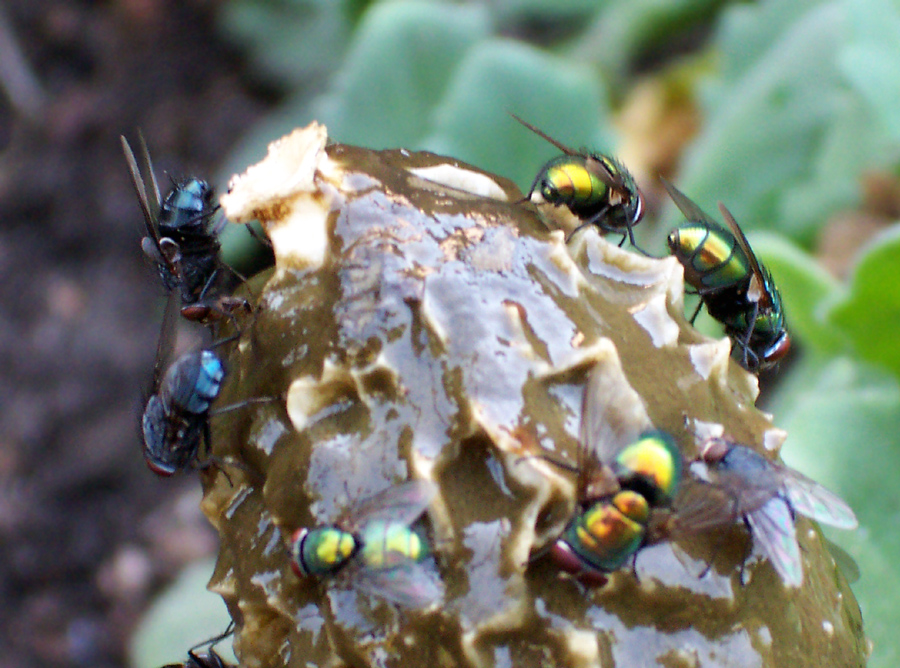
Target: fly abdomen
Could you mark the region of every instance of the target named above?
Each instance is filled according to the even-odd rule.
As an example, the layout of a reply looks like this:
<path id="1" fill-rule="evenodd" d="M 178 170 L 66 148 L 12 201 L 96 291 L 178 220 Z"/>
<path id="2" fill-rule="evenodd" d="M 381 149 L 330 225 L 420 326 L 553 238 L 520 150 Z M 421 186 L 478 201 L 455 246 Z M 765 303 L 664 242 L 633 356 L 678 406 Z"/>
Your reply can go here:
<path id="1" fill-rule="evenodd" d="M 360 556 L 363 562 L 370 568 L 392 568 L 405 561 L 420 562 L 428 556 L 429 552 L 427 544 L 419 533 L 408 526 L 394 522 L 386 521 L 373 521 L 365 527 L 364 533 L 361 537 L 362 545 Z"/>
<path id="2" fill-rule="evenodd" d="M 580 218 L 591 216 L 604 206 L 608 188 L 597 175 L 590 172 L 586 166 L 585 159 L 579 156 L 563 156 L 548 163 L 542 174 L 540 188 L 541 194 L 545 201 L 551 204 L 567 206 L 573 214 Z"/>
<path id="3" fill-rule="evenodd" d="M 670 250 L 684 267 L 685 281 L 703 294 L 705 292 L 739 287 L 750 281 L 751 271 L 748 259 L 738 245 L 734 236 L 723 229 L 717 229 L 710 224 L 689 222 L 678 227 L 669 234 L 668 243 Z"/>
<path id="4" fill-rule="evenodd" d="M 559 540 L 565 543 L 571 550 L 588 568 L 603 572 L 611 572 L 620 569 L 643 544 L 650 512 L 650 506 L 642 495 L 629 490 L 621 490 L 612 497 L 594 503 L 574 518 Z M 561 567 L 566 565 L 557 559 Z"/>

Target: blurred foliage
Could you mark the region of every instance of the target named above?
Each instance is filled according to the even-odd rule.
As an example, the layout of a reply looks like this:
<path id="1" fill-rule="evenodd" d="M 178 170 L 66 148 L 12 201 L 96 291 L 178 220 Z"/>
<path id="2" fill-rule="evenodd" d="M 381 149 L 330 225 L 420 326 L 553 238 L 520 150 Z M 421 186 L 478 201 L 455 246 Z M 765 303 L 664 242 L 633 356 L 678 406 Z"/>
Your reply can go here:
<path id="1" fill-rule="evenodd" d="M 215 559 L 207 559 L 188 566 L 162 595 L 158 597 L 137 628 L 132 645 L 130 665 L 134 668 L 156 668 L 173 663 L 180 665 L 187 660 L 189 648 L 218 636 L 225 631 L 232 620 L 221 597 L 204 590 L 214 571 Z M 235 662 L 231 638 L 227 638 L 215 645 L 215 651 L 226 661 Z"/>
<path id="2" fill-rule="evenodd" d="M 670 164 L 682 164 L 675 183 L 709 212 L 725 200 L 779 284 L 800 354 L 767 398 L 767 408 L 790 434 L 784 450 L 786 460 L 847 498 L 861 519 L 860 531 L 830 536 L 858 560 L 863 575 L 855 586 L 874 647 L 871 664 L 877 668 L 900 664 L 900 641 L 893 632 L 900 615 L 893 603 L 900 595 L 900 538 L 892 531 L 900 504 L 893 478 L 900 469 L 900 345 L 896 342 L 900 324 L 900 228 L 890 227 L 862 248 L 846 282 L 827 272 L 816 257 L 816 243 L 835 214 L 862 208 L 862 176 L 873 170 L 897 179 L 900 143 L 900 0 L 765 0 L 749 4 L 716 0 L 497 0 L 491 3 L 395 2 L 372 3 L 319 0 L 229 0 L 222 11 L 222 31 L 243 49 L 261 77 L 284 90 L 284 103 L 265 123 L 251 129 L 225 169 L 229 175 L 260 159 L 271 140 L 314 119 L 325 123 L 333 140 L 371 146 L 435 150 L 510 177 L 525 189 L 555 149 L 514 122 L 508 113 L 516 113 L 566 144 L 619 153 L 638 177 L 668 167 L 648 157 L 673 114 L 669 98 L 686 98 L 700 120 L 682 155 L 676 141 Z M 660 244 L 666 230 L 678 221 L 674 207 L 667 205 L 655 230 L 651 220 L 642 224 L 638 235 Z M 615 127 L 634 128 L 636 122 L 647 136 L 618 135 Z M 232 254 L 246 236 L 231 233 L 225 243 Z M 649 89 L 651 101 L 633 102 Z M 644 181 L 648 194 L 659 189 Z"/>

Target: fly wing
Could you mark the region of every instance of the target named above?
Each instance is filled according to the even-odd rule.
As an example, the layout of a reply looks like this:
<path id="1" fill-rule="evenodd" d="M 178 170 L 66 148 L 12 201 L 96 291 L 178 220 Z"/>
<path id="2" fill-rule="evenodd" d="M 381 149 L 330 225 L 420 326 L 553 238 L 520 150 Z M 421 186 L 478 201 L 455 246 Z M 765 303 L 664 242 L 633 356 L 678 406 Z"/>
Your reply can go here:
<path id="1" fill-rule="evenodd" d="M 583 396 L 580 429 L 580 439 L 587 458 L 595 458 L 602 462 L 607 462 L 613 459 L 623 447 L 635 441 L 642 432 L 652 428 L 652 424 L 641 399 L 625 378 L 618 356 L 613 348 L 610 353 L 597 361 L 589 372 Z"/>
<path id="2" fill-rule="evenodd" d="M 790 502 L 795 511 L 819 522 L 841 529 L 850 530 L 858 527 L 858 521 L 852 509 L 839 497 L 818 483 L 792 469 L 785 467 L 786 473 L 783 483 Z"/>
<path id="3" fill-rule="evenodd" d="M 377 521 L 386 521 L 406 525 L 412 524 L 426 509 L 436 494 L 435 484 L 425 480 L 412 480 L 407 482 L 388 488 L 353 507 L 345 518 L 337 523 L 348 531 L 358 533 L 367 524 Z"/>
<path id="4" fill-rule="evenodd" d="M 786 501 L 780 497 L 774 497 L 758 509 L 747 514 L 746 518 L 757 544 L 779 574 L 787 586 L 800 587 L 803 579 L 803 570 L 799 546 L 796 539 L 796 531 L 791 509 Z"/>
<path id="5" fill-rule="evenodd" d="M 403 607 L 415 609 L 426 608 L 440 600 L 443 595 L 443 585 L 436 571 L 428 562 L 418 563 L 409 560 L 389 569 L 367 569 L 363 567 L 355 566 L 349 575 L 354 587 L 368 594 L 383 598 Z"/>
<path id="6" fill-rule="evenodd" d="M 579 156 L 584 154 L 561 143 L 548 135 L 533 125 L 525 121 L 516 115 L 511 113 L 510 114 L 513 118 L 521 124 L 536 134 L 567 155 L 574 156 Z"/>
<path id="7" fill-rule="evenodd" d="M 736 511 L 738 515 L 743 515 L 757 510 L 782 491 L 784 477 L 779 466 L 745 446 L 729 443 L 730 450 L 726 459 L 707 464 L 706 469 L 709 481 L 731 493 L 736 500 Z"/>
<path id="8" fill-rule="evenodd" d="M 623 195 L 627 195 L 627 189 L 624 181 L 621 175 L 612 173 L 604 162 L 591 155 L 586 156 L 585 167 L 599 178 L 605 185 Z"/>
<path id="9" fill-rule="evenodd" d="M 159 247 L 160 237 L 158 229 L 157 218 L 160 208 L 161 197 L 149 154 L 143 135 L 139 135 L 143 165 L 145 171 L 151 187 L 148 194 L 145 182 L 132 149 L 124 136 L 121 136 L 122 147 L 129 169 L 133 185 L 137 195 L 145 220 L 145 225 L 148 235 Z"/>
<path id="10" fill-rule="evenodd" d="M 164 373 L 169 366 L 172 360 L 177 330 L 177 321 L 180 305 L 180 299 L 176 292 L 171 292 L 167 299 L 156 353 L 150 393 L 155 393 L 159 391 L 161 381 Z"/>
<path id="11" fill-rule="evenodd" d="M 708 215 L 695 203 L 673 185 L 665 179 L 661 178 L 661 182 L 671 198 L 686 219 L 693 222 L 702 222 L 710 225 L 716 228 L 722 227 Z"/>
<path id="12" fill-rule="evenodd" d="M 717 205 L 725 221 L 750 263 L 753 276 L 749 295 L 757 301 L 764 307 L 771 307 L 773 304 L 766 287 L 769 280 L 767 271 L 760 265 L 742 230 L 732 215 L 721 201 Z"/>
<path id="13" fill-rule="evenodd" d="M 738 497 L 726 487 L 691 478 L 685 478 L 673 503 L 670 526 L 675 534 L 691 534 L 703 532 L 734 524 L 741 516 Z"/>

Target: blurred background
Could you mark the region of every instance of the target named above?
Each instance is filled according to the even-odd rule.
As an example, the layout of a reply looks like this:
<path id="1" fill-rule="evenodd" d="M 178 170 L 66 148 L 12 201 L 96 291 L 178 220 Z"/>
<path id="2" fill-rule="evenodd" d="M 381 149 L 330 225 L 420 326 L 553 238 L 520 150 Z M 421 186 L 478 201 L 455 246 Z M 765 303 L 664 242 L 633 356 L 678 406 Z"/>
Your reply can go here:
<path id="1" fill-rule="evenodd" d="M 874 649 L 870 666 L 899 666 L 900 527 L 900 225 L 900 0 L 867 0 L 726 2 L 709 0 L 496 0 L 489 2 L 375 2 L 328 0 L 0 0 L 0 601 L 0 666 L 154 666 L 184 660 L 188 646 L 223 630 L 228 620 L 220 599 L 203 591 L 216 549 L 216 538 L 199 511 L 200 485 L 195 475 L 159 481 L 143 465 L 137 423 L 156 348 L 164 294 L 139 248 L 143 224 L 121 152 L 119 135 L 143 130 L 161 178 L 197 175 L 224 187 L 230 175 L 265 155 L 266 143 L 315 118 L 327 125 L 331 139 L 375 148 L 400 147 L 438 151 L 508 177 L 525 190 L 555 149 L 510 119 L 513 111 L 566 144 L 612 153 L 633 171 L 651 210 L 636 231 L 640 245 L 662 256 L 665 234 L 680 220 L 661 193 L 657 175 L 666 176 L 711 214 L 721 199 L 732 211 L 781 289 L 796 348 L 787 362 L 762 377 L 761 405 L 789 435 L 782 453 L 787 462 L 845 497 L 861 519 L 858 532 L 827 534 L 857 561 L 862 575 L 854 585 Z M 223 235 L 229 260 L 246 269 L 254 256 L 247 232 L 234 228 Z M 700 318 L 698 327 L 720 337 L 716 324 Z"/>

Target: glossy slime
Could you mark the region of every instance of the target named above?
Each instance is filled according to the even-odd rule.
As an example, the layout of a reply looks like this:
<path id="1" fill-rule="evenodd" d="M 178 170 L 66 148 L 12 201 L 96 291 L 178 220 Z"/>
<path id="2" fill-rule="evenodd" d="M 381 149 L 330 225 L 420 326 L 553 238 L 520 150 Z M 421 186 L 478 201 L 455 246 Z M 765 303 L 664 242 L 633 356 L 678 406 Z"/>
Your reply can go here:
<path id="1" fill-rule="evenodd" d="M 257 300 L 230 358 L 219 401 L 230 404 L 247 397 L 278 396 L 284 399 L 221 415 L 213 423 L 213 455 L 241 465 L 204 473 L 204 511 L 222 536 L 218 564 L 209 588 L 222 595 L 236 623 L 236 651 L 243 666 L 462 666 L 679 666 L 863 666 L 867 652 L 859 609 L 813 523 L 797 519 L 805 577 L 801 588 L 786 587 L 767 562 L 750 558 L 748 585 L 739 582 L 748 536 L 738 526 L 683 544 L 665 542 L 640 550 L 635 567 L 615 571 L 604 587 L 586 588 L 562 572 L 543 554 L 568 524 L 575 507 L 575 475 L 542 457 L 576 464 L 581 397 L 589 369 L 603 363 L 623 393 L 642 405 L 654 427 L 673 434 L 686 460 L 697 458 L 695 423 L 720 423 L 732 438 L 757 448 L 781 434 L 755 406 L 757 380 L 729 359 L 730 341 L 702 337 L 684 319 L 682 268 L 674 258 L 652 260 L 618 248 L 589 229 L 566 243 L 511 182 L 457 161 L 428 153 L 377 151 L 326 143 L 325 128 L 315 123 L 272 144 L 268 157 L 235 180 L 221 203 L 230 221 L 260 220 L 275 248 L 276 268 L 252 288 Z M 407 609 L 354 588 L 350 578 L 300 578 L 291 570 L 290 539 L 296 529 L 336 523 L 356 504 L 408 479 L 430 479 L 438 490 L 423 518 L 443 585 L 442 600 L 423 610 Z"/>

